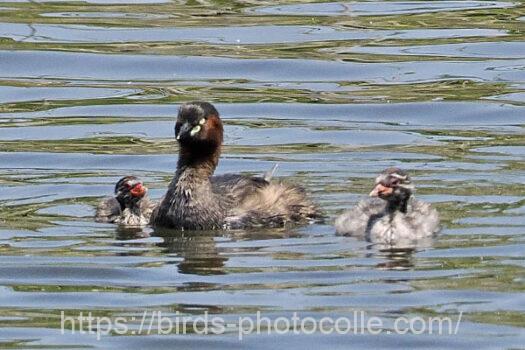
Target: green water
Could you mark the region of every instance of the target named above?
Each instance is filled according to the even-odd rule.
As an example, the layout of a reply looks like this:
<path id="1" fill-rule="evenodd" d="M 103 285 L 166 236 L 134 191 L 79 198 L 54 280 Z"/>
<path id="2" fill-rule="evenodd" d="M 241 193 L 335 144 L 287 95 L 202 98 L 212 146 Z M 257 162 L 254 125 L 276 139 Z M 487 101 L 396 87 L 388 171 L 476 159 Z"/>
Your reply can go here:
<path id="1" fill-rule="evenodd" d="M 365 1 L 336 3 L 301 1 L 169 1 L 144 0 L 42 1 L 0 1 L 0 348 L 238 348 L 393 348 L 518 349 L 525 345 L 525 160 L 525 7 L 521 1 Z M 281 230 L 191 233 L 145 230 L 131 231 L 93 222 L 94 207 L 122 175 L 132 174 L 143 178 L 153 198 L 162 196 L 175 168 L 177 148 L 172 134 L 178 103 L 197 99 L 215 103 L 226 125 L 225 146 L 218 173 L 260 174 L 279 162 L 278 176 L 306 187 L 329 216 L 327 223 Z M 336 237 L 331 222 L 336 215 L 367 195 L 377 173 L 389 166 L 404 167 L 414 178 L 419 198 L 433 203 L 440 212 L 444 229 L 434 241 L 407 249 L 387 249 L 350 237 Z M 357 311 L 382 320 L 379 334 L 292 334 L 252 334 L 238 340 L 243 317 L 254 317 L 258 311 L 273 320 L 282 317 L 350 317 Z M 161 314 L 171 319 L 200 316 L 207 312 L 231 324 L 220 334 L 143 331 L 141 323 Z M 103 335 L 61 332 L 61 314 L 72 317 L 91 312 L 95 317 L 126 318 L 128 331 Z M 394 334 L 394 323 L 398 317 L 447 317 L 460 322 L 455 334 Z"/>

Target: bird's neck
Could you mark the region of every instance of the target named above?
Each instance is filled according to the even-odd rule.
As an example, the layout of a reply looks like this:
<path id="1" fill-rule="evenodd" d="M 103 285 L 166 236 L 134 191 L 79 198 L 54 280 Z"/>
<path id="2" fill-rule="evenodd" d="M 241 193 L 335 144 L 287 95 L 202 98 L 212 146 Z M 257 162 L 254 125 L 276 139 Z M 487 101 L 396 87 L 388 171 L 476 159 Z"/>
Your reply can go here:
<path id="1" fill-rule="evenodd" d="M 408 210 L 408 205 L 410 197 L 411 196 L 405 196 L 407 197 L 396 198 L 395 200 L 391 200 L 387 202 L 387 210 L 389 213 L 400 212 L 406 214 Z"/>
<path id="2" fill-rule="evenodd" d="M 139 215 L 141 214 L 141 202 L 144 198 L 139 198 L 141 199 L 130 201 L 132 202 L 128 201 L 124 202 L 122 199 L 118 199 L 121 209 L 122 213 L 126 209 L 128 209 L 130 213 L 136 214 Z"/>
<path id="3" fill-rule="evenodd" d="M 203 181 L 209 181 L 209 177 L 212 176 L 218 164 L 220 155 L 220 147 L 204 146 L 196 147 L 186 146 L 182 145 L 179 152 L 179 159 L 177 165 L 177 173 L 176 177 L 180 177 L 184 175 L 191 175 L 194 180 Z"/>

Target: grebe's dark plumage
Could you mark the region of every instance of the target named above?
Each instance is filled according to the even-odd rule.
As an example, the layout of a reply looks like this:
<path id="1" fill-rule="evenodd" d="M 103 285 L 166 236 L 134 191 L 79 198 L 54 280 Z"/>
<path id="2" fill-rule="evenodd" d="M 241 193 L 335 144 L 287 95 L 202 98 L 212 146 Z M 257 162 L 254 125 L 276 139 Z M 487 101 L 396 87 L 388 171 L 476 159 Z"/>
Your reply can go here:
<path id="1" fill-rule="evenodd" d="M 297 186 L 287 185 L 277 181 L 271 181 L 270 177 L 253 177 L 231 174 L 219 176 L 212 176 L 219 162 L 223 137 L 223 125 L 218 112 L 213 105 L 205 102 L 194 102 L 185 104 L 180 107 L 175 128 L 175 135 L 180 147 L 176 173 L 170 184 L 167 192 L 151 219 L 152 225 L 179 229 L 196 230 L 282 226 L 290 222 L 306 222 L 320 217 L 318 209 L 308 198 L 304 190 Z"/>
<path id="2" fill-rule="evenodd" d="M 372 242 L 391 244 L 399 242 L 414 241 L 430 237 L 439 231 L 439 217 L 437 211 L 429 204 L 416 199 L 412 194 L 414 187 L 408 174 L 400 169 L 396 168 L 388 168 L 376 178 L 374 190 L 370 193 L 371 198 L 362 201 L 353 208 L 345 212 L 335 220 L 336 234 L 363 237 Z"/>
<path id="3" fill-rule="evenodd" d="M 127 176 L 120 179 L 115 186 L 115 197 L 109 197 L 100 202 L 97 208 L 95 217 L 96 221 L 101 222 L 114 223 L 126 226 L 144 226 L 149 223 L 151 215 L 156 203 L 151 201 L 147 195 L 147 189 L 140 180 L 133 176 Z"/>

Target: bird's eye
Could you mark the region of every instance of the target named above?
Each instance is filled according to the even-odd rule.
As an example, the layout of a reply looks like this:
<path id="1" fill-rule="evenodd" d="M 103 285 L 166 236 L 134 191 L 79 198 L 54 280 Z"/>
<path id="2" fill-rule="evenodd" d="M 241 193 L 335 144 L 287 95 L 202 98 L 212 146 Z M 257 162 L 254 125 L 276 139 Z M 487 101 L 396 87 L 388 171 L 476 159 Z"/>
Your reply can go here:
<path id="1" fill-rule="evenodd" d="M 400 181 L 399 179 L 394 179 L 391 181 L 391 185 L 399 185 Z"/>
<path id="2" fill-rule="evenodd" d="M 131 184 L 127 183 L 124 184 L 124 185 L 127 189 L 131 189 L 132 188 Z"/>

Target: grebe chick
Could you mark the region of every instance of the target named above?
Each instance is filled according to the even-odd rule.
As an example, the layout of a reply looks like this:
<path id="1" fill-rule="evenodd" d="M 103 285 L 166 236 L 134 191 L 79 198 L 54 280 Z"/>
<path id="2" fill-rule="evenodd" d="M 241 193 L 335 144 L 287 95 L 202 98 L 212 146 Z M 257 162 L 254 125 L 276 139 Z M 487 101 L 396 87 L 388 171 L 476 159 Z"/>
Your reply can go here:
<path id="1" fill-rule="evenodd" d="M 372 242 L 392 244 L 401 241 L 412 241 L 430 237 L 439 231 L 439 217 L 437 211 L 429 204 L 416 199 L 412 194 L 414 187 L 408 174 L 400 169 L 396 168 L 388 168 L 376 178 L 374 187 L 370 194 L 371 198 L 362 201 L 353 208 L 345 212 L 336 219 L 335 223 L 336 233 L 340 235 L 348 235 L 363 237 Z"/>
<path id="2" fill-rule="evenodd" d="M 144 226 L 148 224 L 153 210 L 157 204 L 149 199 L 147 195 L 147 189 L 140 180 L 133 176 L 127 176 L 120 179 L 115 186 L 115 197 L 109 197 L 100 202 L 96 209 L 95 221 L 100 222 L 114 223 L 126 226 Z"/>
<path id="3" fill-rule="evenodd" d="M 223 140 L 223 125 L 218 112 L 213 105 L 205 102 L 191 102 L 180 106 L 175 128 L 175 135 L 180 147 L 176 173 L 168 188 L 167 192 L 152 218 L 152 225 L 185 230 L 235 229 L 254 227 L 276 227 L 291 223 L 305 223 L 320 217 L 320 213 L 301 187 L 286 184 L 276 181 L 271 181 L 270 177 L 254 177 L 230 174 L 219 176 L 212 176 L 218 164 Z"/>

